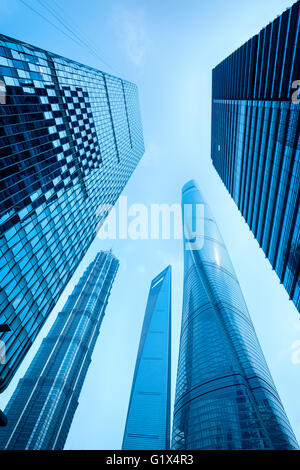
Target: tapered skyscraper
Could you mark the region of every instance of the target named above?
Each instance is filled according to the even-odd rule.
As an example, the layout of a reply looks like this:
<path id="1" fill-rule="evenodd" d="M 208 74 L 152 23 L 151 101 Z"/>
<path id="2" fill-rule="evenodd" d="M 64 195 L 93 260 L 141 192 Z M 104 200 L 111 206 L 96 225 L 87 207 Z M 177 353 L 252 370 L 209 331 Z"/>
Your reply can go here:
<path id="1" fill-rule="evenodd" d="M 298 445 L 272 379 L 262 352 L 235 273 L 223 240 L 211 212 L 194 181 L 190 181 L 182 189 L 182 205 L 190 204 L 194 211 L 193 223 L 185 223 L 183 308 L 180 347 L 173 426 L 172 448 L 182 450 L 197 449 L 297 449 Z M 204 217 L 196 212 L 197 205 L 204 205 Z M 200 222 L 201 231 L 195 233 L 195 221 Z M 186 243 L 192 238 L 192 246 Z"/>
<path id="2" fill-rule="evenodd" d="M 214 68 L 212 78 L 212 134 L 211 153 L 213 164 L 244 218 L 298 310 L 300 309 L 300 179 L 300 5 L 299 1 Z"/>
<path id="3" fill-rule="evenodd" d="M 135 450 L 157 450 L 170 448 L 170 397 L 171 375 L 171 267 L 169 266 L 153 279 L 151 284 L 138 351 L 127 417 L 122 449 Z"/>
<path id="4" fill-rule="evenodd" d="M 5 410 L 8 420 L 7 428 L 0 428 L 0 449 L 63 449 L 78 403 L 80 392 L 91 360 L 91 356 L 97 339 L 114 279 L 119 265 L 118 261 L 111 252 L 99 252 L 94 260 L 89 266 L 74 289 L 63 309 L 59 314 L 49 333 L 42 343 L 23 379 L 19 383 Z"/>
<path id="5" fill-rule="evenodd" d="M 0 335 L 6 349 L 6 363 L 0 363 L 0 392 L 7 386 L 82 258 L 95 237 L 98 224 L 104 221 L 107 211 L 98 211 L 100 204 L 114 205 L 144 152 L 137 88 L 134 84 L 0 34 L 0 176 L 1 180 L 0 201 L 0 324 L 7 324 L 10 329 Z"/>

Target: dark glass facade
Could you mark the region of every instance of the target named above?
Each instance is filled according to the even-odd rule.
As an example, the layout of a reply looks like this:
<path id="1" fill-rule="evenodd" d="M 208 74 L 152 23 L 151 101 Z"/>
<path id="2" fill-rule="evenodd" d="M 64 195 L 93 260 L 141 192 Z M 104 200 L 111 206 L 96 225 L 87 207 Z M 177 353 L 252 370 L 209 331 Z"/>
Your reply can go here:
<path id="1" fill-rule="evenodd" d="M 0 426 L 6 426 L 7 422 L 7 418 L 1 410 L 0 411 Z"/>
<path id="2" fill-rule="evenodd" d="M 7 428 L 0 429 L 0 449 L 63 449 L 78 403 L 80 392 L 91 360 L 91 356 L 97 339 L 114 279 L 119 265 L 118 261 L 111 252 L 99 252 L 94 260 L 89 266 L 73 291 L 63 309 L 58 315 L 49 333 L 42 343 L 23 379 L 21 379 L 5 410 L 8 420 Z"/>
<path id="3" fill-rule="evenodd" d="M 169 266 L 154 278 L 151 285 L 141 335 L 133 381 L 122 447 L 123 450 L 157 450 L 170 448 L 170 401 L 171 371 L 171 267 Z"/>
<path id="4" fill-rule="evenodd" d="M 0 339 L 6 343 L 6 364 L 0 364 L 0 391 L 6 387 L 95 236 L 98 225 L 105 219 L 97 210 L 100 204 L 114 204 L 143 154 L 144 149 L 137 90 L 134 84 L 0 34 L 0 176 L 1 180 L 0 199 L 0 324 L 8 324 L 11 330 L 0 334 Z"/>
<path id="5" fill-rule="evenodd" d="M 300 100 L 296 100 L 296 82 L 300 80 L 300 2 L 299 1 L 212 70 L 212 136 L 211 153 L 213 164 L 244 218 L 298 310 L 300 309 L 300 280 L 299 276 L 300 216 L 299 210 L 300 190 Z"/>
<path id="6" fill-rule="evenodd" d="M 190 181 L 182 189 L 182 205 L 189 204 L 194 209 L 193 224 L 197 205 L 204 205 L 203 231 L 195 235 L 191 233 L 191 224 L 185 224 L 184 277 L 183 308 L 179 359 L 173 425 L 172 448 L 178 450 L 201 449 L 226 450 L 233 449 L 297 449 L 298 445 L 270 374 L 259 343 L 238 281 L 225 245 L 212 214 L 194 181 Z M 190 249 L 187 243 L 192 237 L 195 249 Z"/>

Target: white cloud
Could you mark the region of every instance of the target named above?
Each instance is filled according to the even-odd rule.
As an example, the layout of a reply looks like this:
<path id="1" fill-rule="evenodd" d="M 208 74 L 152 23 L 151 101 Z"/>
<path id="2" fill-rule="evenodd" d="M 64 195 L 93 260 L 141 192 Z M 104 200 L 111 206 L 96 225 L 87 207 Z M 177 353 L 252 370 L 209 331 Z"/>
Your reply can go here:
<path id="1" fill-rule="evenodd" d="M 147 167 L 151 166 L 153 168 L 154 165 L 160 162 L 162 157 L 161 152 L 159 148 L 155 143 L 151 142 L 150 138 L 146 139 L 144 139 L 148 141 L 145 153 L 139 164 L 141 166 Z"/>
<path id="2" fill-rule="evenodd" d="M 296 340 L 292 343 L 291 348 L 293 351 L 291 357 L 291 361 L 293 365 L 297 365 L 300 364 L 300 340 Z"/>
<path id="3" fill-rule="evenodd" d="M 137 266 L 137 270 L 139 274 L 145 274 L 146 270 L 145 265 L 141 264 L 140 264 Z"/>
<path id="4" fill-rule="evenodd" d="M 298 332 L 300 329 L 300 325 L 299 318 L 296 319 L 298 320 L 293 321 L 292 324 L 293 329 L 297 330 Z"/>
<path id="5" fill-rule="evenodd" d="M 119 4 L 115 9 L 115 24 L 122 48 L 132 62 L 138 66 L 142 66 L 144 62 L 149 42 L 146 32 L 145 21 L 145 14 L 144 9 L 140 8 L 133 11 Z"/>

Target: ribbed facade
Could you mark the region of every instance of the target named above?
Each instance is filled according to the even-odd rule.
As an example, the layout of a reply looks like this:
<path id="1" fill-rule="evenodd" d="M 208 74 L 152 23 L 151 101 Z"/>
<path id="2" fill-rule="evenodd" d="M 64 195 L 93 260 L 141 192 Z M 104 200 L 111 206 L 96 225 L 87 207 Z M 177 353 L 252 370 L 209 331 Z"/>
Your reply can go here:
<path id="1" fill-rule="evenodd" d="M 139 346 L 128 411 L 123 440 L 122 450 L 157 450 L 170 448 L 170 401 L 171 371 L 171 267 L 169 266 L 156 277 L 152 281 L 149 294 Z"/>
<path id="2" fill-rule="evenodd" d="M 296 91 L 300 78 L 300 2 L 298 1 L 259 33 L 214 68 L 212 76 L 212 138 L 211 153 L 213 164 L 278 276 L 298 310 L 300 309 L 300 280 L 299 276 L 300 256 L 300 215 L 299 211 L 300 189 L 300 100 L 296 98 Z"/>
<path id="3" fill-rule="evenodd" d="M 98 336 L 112 286 L 119 264 L 118 260 L 109 252 L 99 252 L 94 260 L 89 266 L 73 291 L 63 309 L 59 314 L 49 333 L 42 343 L 23 379 L 21 379 L 5 410 L 8 421 L 7 427 L 0 429 L 0 449 L 26 449 L 41 450 L 63 449 L 76 410 L 81 389 L 91 360 L 91 356 Z"/>
<path id="4" fill-rule="evenodd" d="M 0 364 L 0 391 L 6 387 L 94 238 L 98 224 L 104 221 L 106 213 L 97 214 L 100 203 L 114 205 L 144 152 L 137 88 L 134 84 L 0 34 L 0 176 L 1 180 L 0 201 L 0 324 L 8 324 L 11 330 L 0 335 L 6 346 L 6 364 Z"/>
<path id="5" fill-rule="evenodd" d="M 270 374 L 243 297 L 242 292 L 225 245 L 212 214 L 194 181 L 190 181 L 182 189 L 182 205 L 190 204 L 196 214 L 196 204 L 204 205 L 204 230 L 194 236 L 190 231 L 191 227 L 190 223 L 185 223 L 184 278 L 183 305 L 181 335 L 173 425 L 172 448 L 177 450 L 208 449 L 218 450 L 241 449 L 297 449 L 298 445 Z M 188 240 L 193 239 L 194 249 L 189 249 Z"/>

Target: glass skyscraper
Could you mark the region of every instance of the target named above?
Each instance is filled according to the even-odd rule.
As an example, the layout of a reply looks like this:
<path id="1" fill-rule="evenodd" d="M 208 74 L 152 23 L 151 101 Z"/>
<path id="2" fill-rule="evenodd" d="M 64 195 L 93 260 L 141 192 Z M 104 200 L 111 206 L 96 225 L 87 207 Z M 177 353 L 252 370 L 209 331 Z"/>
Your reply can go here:
<path id="1" fill-rule="evenodd" d="M 122 450 L 157 450 L 170 448 L 170 397 L 171 375 L 171 267 L 169 266 L 152 280 L 143 324 L 137 357 L 123 441 Z"/>
<path id="2" fill-rule="evenodd" d="M 243 297 L 241 289 L 222 238 L 212 214 L 194 181 L 190 181 L 182 189 L 182 205 L 190 205 L 193 209 L 192 223 L 185 223 L 184 282 L 182 322 L 173 426 L 172 448 L 179 450 L 202 449 L 224 450 L 235 449 L 297 449 L 298 445 L 270 374 Z M 204 205 L 203 230 L 195 234 L 191 231 L 196 220 L 196 206 Z M 189 249 L 188 241 L 193 238 L 193 249 Z"/>
<path id="3" fill-rule="evenodd" d="M 80 392 L 91 360 L 91 356 L 97 339 L 114 279 L 120 263 L 111 252 L 99 252 L 94 260 L 89 266 L 74 289 L 63 309 L 58 315 L 49 333 L 42 343 L 23 379 L 21 379 L 5 410 L 8 420 L 7 428 L 0 428 L 0 449 L 31 449 L 35 450 L 56 449 L 63 449 L 78 403 Z"/>
<path id="4" fill-rule="evenodd" d="M 213 164 L 244 218 L 298 310 L 300 310 L 300 214 L 299 209 L 300 189 L 300 6 L 299 1 L 214 68 L 212 76 L 212 134 L 211 153 Z"/>
<path id="5" fill-rule="evenodd" d="M 107 212 L 97 210 L 100 204 L 114 205 L 144 152 L 143 139 L 138 100 L 137 87 L 129 82 L 0 34 L 0 169 L 1 177 L 0 204 L 0 324 L 7 324 L 10 330 L 0 334 L 0 338 L 6 345 L 6 362 L 0 364 L 0 391 L 5 389 L 95 236 L 97 228 L 103 222 Z"/>

